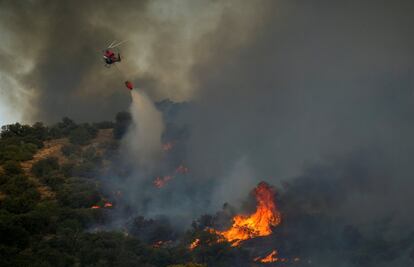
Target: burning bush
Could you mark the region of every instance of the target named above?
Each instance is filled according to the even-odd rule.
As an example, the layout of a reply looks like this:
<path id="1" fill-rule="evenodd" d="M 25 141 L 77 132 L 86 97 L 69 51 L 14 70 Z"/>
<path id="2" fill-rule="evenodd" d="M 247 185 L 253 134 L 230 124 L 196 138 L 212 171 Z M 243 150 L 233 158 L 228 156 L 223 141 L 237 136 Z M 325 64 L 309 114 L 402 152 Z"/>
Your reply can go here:
<path id="1" fill-rule="evenodd" d="M 280 224 L 281 220 L 281 216 L 276 206 L 274 199 L 274 189 L 264 182 L 260 182 L 254 190 L 254 194 L 257 201 L 257 207 L 255 213 L 248 215 L 236 215 L 233 219 L 233 225 L 226 231 L 220 231 L 212 230 L 216 233 L 220 235 L 234 246 L 238 246 L 242 241 L 257 237 L 270 235 L 272 232 L 271 228 Z"/>

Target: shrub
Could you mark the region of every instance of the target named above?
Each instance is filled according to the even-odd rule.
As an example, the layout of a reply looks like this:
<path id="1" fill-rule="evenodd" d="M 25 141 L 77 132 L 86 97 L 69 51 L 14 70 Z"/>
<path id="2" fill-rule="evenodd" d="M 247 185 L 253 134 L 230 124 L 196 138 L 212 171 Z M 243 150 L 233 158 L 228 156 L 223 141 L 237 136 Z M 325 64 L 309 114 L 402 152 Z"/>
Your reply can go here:
<path id="1" fill-rule="evenodd" d="M 58 190 L 62 185 L 64 182 L 64 180 L 62 176 L 57 173 L 56 173 L 53 172 L 46 175 L 45 175 L 41 178 L 41 182 L 45 184 L 54 190 Z"/>
<path id="2" fill-rule="evenodd" d="M 93 178 L 95 174 L 96 166 L 91 162 L 82 162 L 84 163 L 77 164 L 72 167 L 71 171 L 71 175 L 74 176 L 90 178 Z"/>
<path id="3" fill-rule="evenodd" d="M 3 141 L 3 147 L 0 147 L 0 162 L 9 160 L 18 161 L 24 161 L 32 159 L 33 155 L 37 151 L 38 147 L 34 144 L 30 143 L 10 144 L 6 143 L 5 145 Z"/>
<path id="4" fill-rule="evenodd" d="M 100 165 L 100 164 L 102 161 L 101 157 L 98 153 L 96 149 L 92 147 L 90 147 L 88 148 L 82 152 L 82 160 L 85 162 L 90 162 L 95 164 L 96 165 Z"/>
<path id="5" fill-rule="evenodd" d="M 75 165 L 74 163 L 64 163 L 63 165 L 62 163 L 61 170 L 62 174 L 66 177 L 68 177 L 72 176 L 73 170 L 73 169 Z"/>
<path id="6" fill-rule="evenodd" d="M 76 155 L 80 154 L 81 150 L 81 147 L 73 144 L 66 144 L 68 145 L 64 145 L 61 149 L 62 154 L 68 157 L 72 155 Z"/>
<path id="7" fill-rule="evenodd" d="M 82 179 L 71 179 L 68 183 L 63 186 L 57 193 L 57 197 L 59 201 L 62 205 L 67 206 L 73 208 L 88 208 L 97 203 L 101 200 L 100 194 L 96 187 L 94 183 L 90 183 L 86 182 Z"/>
<path id="8" fill-rule="evenodd" d="M 8 180 L 2 185 L 1 191 L 6 194 L 9 195 L 18 196 L 33 188 L 35 188 L 34 184 L 25 176 L 21 175 L 16 175 L 14 176 L 8 176 Z"/>
<path id="9" fill-rule="evenodd" d="M 73 144 L 80 145 L 84 145 L 88 143 L 93 137 L 91 133 L 85 128 L 78 128 L 70 132 L 69 137 L 69 141 Z"/>
<path id="10" fill-rule="evenodd" d="M 18 214 L 22 213 L 26 213 L 33 209 L 33 208 L 36 204 L 39 198 L 39 193 L 34 189 L 32 189 L 19 196 L 9 196 L 2 202 L 1 207 L 12 213 Z"/>
<path id="11" fill-rule="evenodd" d="M 33 165 L 31 170 L 33 174 L 37 177 L 42 177 L 48 175 L 54 171 L 59 170 L 59 164 L 57 158 L 51 157 L 52 158 L 48 158 L 41 160 L 40 160 L 34 164 Z"/>
<path id="12" fill-rule="evenodd" d="M 19 163 L 15 161 L 6 161 L 8 162 L 4 163 L 3 168 L 6 176 L 7 175 L 18 175 L 23 173 L 23 171 Z"/>

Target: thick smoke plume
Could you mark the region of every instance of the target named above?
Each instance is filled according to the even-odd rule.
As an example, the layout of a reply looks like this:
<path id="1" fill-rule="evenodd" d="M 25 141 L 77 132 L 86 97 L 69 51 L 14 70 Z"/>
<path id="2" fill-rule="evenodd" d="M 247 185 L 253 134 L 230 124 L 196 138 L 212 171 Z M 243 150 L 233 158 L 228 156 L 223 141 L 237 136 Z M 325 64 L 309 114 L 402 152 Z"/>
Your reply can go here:
<path id="1" fill-rule="evenodd" d="M 246 43 L 256 24 L 255 17 L 259 17 L 263 5 L 255 5 L 254 1 L 169 1 L 155 0 L 123 1 L 117 2 L 105 0 L 101 1 L 12 1 L 0 1 L 0 29 L 2 33 L 0 45 L 0 58 L 2 62 L 0 67 L 1 91 L 1 112 L 0 124 L 13 119 L 23 118 L 30 122 L 37 120 L 56 122 L 66 115 L 78 121 L 106 120 L 113 117 L 116 112 L 127 109 L 129 98 L 123 86 L 124 78 L 115 68 L 105 69 L 102 59 L 101 51 L 114 40 L 129 40 L 120 47 L 123 60 L 121 66 L 125 75 L 137 85 L 147 90 L 152 99 L 161 99 L 168 98 L 178 101 L 191 99 L 198 83 L 192 79 L 193 66 L 217 56 L 210 48 L 213 43 L 222 42 L 222 53 L 226 53 L 229 49 L 237 48 Z M 229 28 L 224 35 L 218 35 L 225 24 Z"/>
<path id="2" fill-rule="evenodd" d="M 171 185 L 186 191 L 180 199 L 187 199 L 182 203 L 206 203 L 212 212 L 225 201 L 233 202 L 239 197 L 247 194 L 251 186 L 264 179 L 276 185 L 299 176 L 309 167 L 338 159 L 351 170 L 353 161 L 359 161 L 359 169 L 367 173 L 378 173 L 367 180 L 362 194 L 352 185 L 344 194 L 348 196 L 346 206 L 354 212 L 347 218 L 362 219 L 361 214 L 370 214 L 366 218 L 370 221 L 388 216 L 393 207 L 401 207 L 411 200 L 411 195 L 405 191 L 412 186 L 411 156 L 414 152 L 414 128 L 410 119 L 414 111 L 412 86 L 413 52 L 414 41 L 407 26 L 412 20 L 413 5 L 407 2 L 372 5 L 355 1 L 344 3 L 328 3 L 319 0 L 311 4 L 298 1 L 257 1 L 255 10 L 265 7 L 272 16 L 264 16 L 255 32 L 244 45 L 233 50 L 226 45 L 238 43 L 229 32 L 229 27 L 220 27 L 200 38 L 196 50 L 207 56 L 192 68 L 191 76 L 196 82 L 197 86 L 192 103 L 192 110 L 180 117 L 191 127 L 191 135 L 185 147 L 186 157 L 193 179 L 188 182 L 198 199 L 192 201 L 184 183 Z M 396 219 L 405 223 L 412 221 L 413 217 L 400 211 Z M 378 197 L 386 207 L 375 211 L 370 208 Z M 235 21 L 232 16 L 223 16 L 221 20 L 231 26 Z M 248 5 L 244 3 L 233 7 L 233 11 L 244 10 Z"/>

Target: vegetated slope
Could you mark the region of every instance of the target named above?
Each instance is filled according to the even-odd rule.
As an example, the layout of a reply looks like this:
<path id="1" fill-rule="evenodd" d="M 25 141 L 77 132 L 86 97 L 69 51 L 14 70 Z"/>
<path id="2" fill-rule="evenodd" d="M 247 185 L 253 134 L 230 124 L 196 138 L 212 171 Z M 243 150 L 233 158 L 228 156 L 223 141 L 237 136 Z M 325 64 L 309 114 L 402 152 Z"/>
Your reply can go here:
<path id="1" fill-rule="evenodd" d="M 116 153 L 118 141 L 125 132 L 128 126 L 129 115 L 121 112 L 115 123 L 107 122 L 92 124 L 78 124 L 66 118 L 61 122 L 47 127 L 39 122 L 32 126 L 17 124 L 9 125 L 2 128 L 0 145 L 0 266 L 145 266 L 149 267 L 178 265 L 176 266 L 204 266 L 184 263 L 193 261 L 185 246 L 174 248 L 156 248 L 139 240 L 136 236 L 130 236 L 114 231 L 89 232 L 97 225 L 104 225 L 109 222 L 111 213 L 117 209 L 104 205 L 109 198 L 101 187 L 100 174 L 111 165 L 111 160 L 107 157 Z M 95 209 L 96 205 L 104 208 Z"/>
<path id="2" fill-rule="evenodd" d="M 63 146 L 68 144 L 69 142 L 67 138 L 59 138 L 61 139 L 49 140 L 44 142 L 43 147 L 36 152 L 31 160 L 21 162 L 21 166 L 24 172 L 31 181 L 35 184 L 37 189 L 40 194 L 42 199 L 50 199 L 55 197 L 54 192 L 50 190 L 50 188 L 42 183 L 33 175 L 31 171 L 34 164 L 39 161 L 44 159 L 53 157 L 58 159 L 59 164 L 63 163 L 68 159 L 62 154 L 61 150 Z"/>
<path id="3" fill-rule="evenodd" d="M 20 164 L 25 174 L 35 185 L 40 194 L 42 199 L 51 199 L 55 197 L 55 193 L 50 189 L 50 187 L 39 181 L 39 179 L 32 173 L 32 169 L 33 165 L 40 161 L 49 158 L 56 158 L 59 165 L 62 166 L 70 161 L 67 156 L 62 153 L 62 148 L 70 144 L 69 138 L 59 138 L 57 139 L 47 140 L 43 142 L 43 147 L 41 148 L 34 154 L 32 159 L 25 161 L 21 162 Z M 96 136 L 87 144 L 79 146 L 83 152 L 89 148 L 95 148 L 100 157 L 105 151 L 103 144 L 110 142 L 113 138 L 113 129 L 99 129 Z"/>

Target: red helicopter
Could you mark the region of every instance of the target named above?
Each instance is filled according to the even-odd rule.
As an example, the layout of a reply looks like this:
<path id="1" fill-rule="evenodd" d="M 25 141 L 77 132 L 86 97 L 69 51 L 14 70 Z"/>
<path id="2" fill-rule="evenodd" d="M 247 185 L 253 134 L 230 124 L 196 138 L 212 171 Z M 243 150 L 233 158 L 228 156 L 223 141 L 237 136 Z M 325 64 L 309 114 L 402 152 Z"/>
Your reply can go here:
<path id="1" fill-rule="evenodd" d="M 105 50 L 104 53 L 103 57 L 105 62 L 108 67 L 112 64 L 116 63 L 117 62 L 121 62 L 121 57 L 119 52 L 118 55 L 114 55 L 116 54 L 109 48 Z"/>
<path id="2" fill-rule="evenodd" d="M 103 58 L 106 65 L 106 67 L 111 67 L 111 65 L 117 62 L 121 62 L 121 56 L 117 48 L 117 47 L 126 42 L 126 41 L 119 42 L 113 41 L 113 42 L 109 44 L 107 48 L 103 50 Z M 117 54 L 114 52 L 117 51 Z"/>
<path id="3" fill-rule="evenodd" d="M 114 63 L 121 62 L 121 55 L 119 51 L 115 52 L 116 49 L 114 49 L 127 41 L 124 41 L 116 43 L 116 41 L 114 41 L 104 50 L 103 51 L 103 57 L 105 64 L 106 67 L 111 67 Z M 125 80 L 125 85 L 129 90 L 133 90 L 134 86 L 133 83 L 127 80 L 126 82 Z M 121 73 L 124 76 L 120 69 L 118 68 L 117 68 Z"/>

